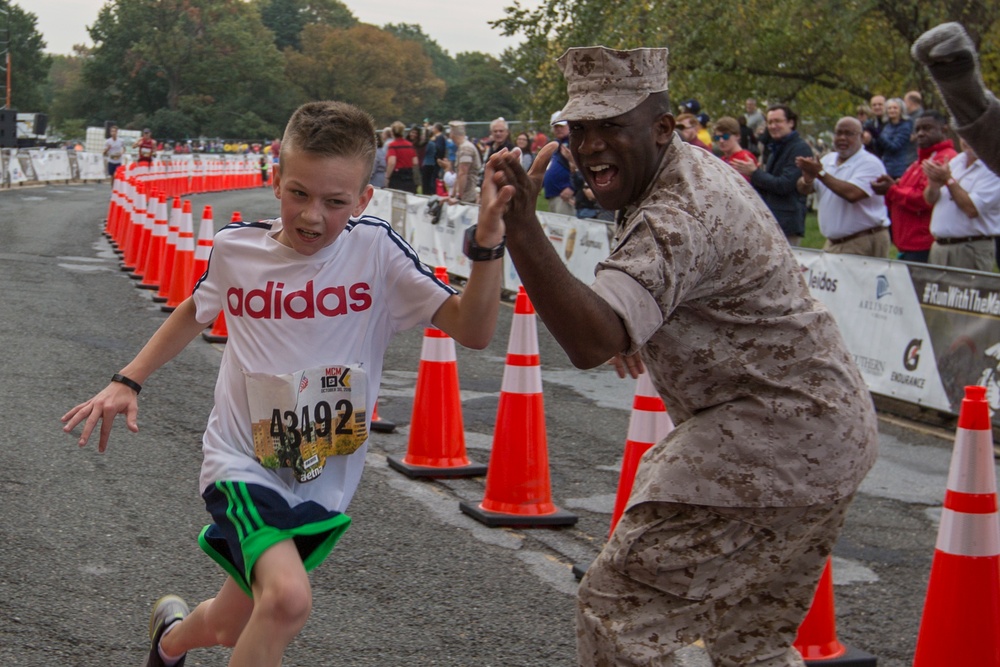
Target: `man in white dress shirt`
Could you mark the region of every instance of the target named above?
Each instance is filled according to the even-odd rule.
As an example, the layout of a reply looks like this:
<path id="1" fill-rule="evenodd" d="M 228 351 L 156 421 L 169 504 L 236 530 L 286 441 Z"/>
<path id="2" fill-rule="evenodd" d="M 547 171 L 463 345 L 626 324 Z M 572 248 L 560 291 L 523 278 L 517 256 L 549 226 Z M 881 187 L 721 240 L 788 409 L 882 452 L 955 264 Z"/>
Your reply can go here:
<path id="1" fill-rule="evenodd" d="M 1000 178 L 986 167 L 969 144 L 961 139 L 962 152 L 946 164 L 939 164 L 928 161 L 923 164 L 923 169 L 928 178 L 928 184 L 924 191 L 924 199 L 934 206 L 929 230 L 935 239 L 930 251 L 928 263 L 991 272 L 994 262 L 994 237 L 1000 235 Z"/>
<path id="2" fill-rule="evenodd" d="M 882 162 L 873 154 L 863 150 L 861 121 L 853 117 L 843 117 L 836 123 L 834 135 L 834 150 L 820 160 L 808 157 L 796 157 L 796 164 L 803 173 L 797 183 L 798 192 L 805 195 L 813 192 L 817 194 L 819 228 L 826 240 L 824 251 L 839 254 L 853 254 L 887 258 L 891 241 L 888 230 L 889 221 L 884 198 L 872 191 L 871 183 L 886 171 Z"/>

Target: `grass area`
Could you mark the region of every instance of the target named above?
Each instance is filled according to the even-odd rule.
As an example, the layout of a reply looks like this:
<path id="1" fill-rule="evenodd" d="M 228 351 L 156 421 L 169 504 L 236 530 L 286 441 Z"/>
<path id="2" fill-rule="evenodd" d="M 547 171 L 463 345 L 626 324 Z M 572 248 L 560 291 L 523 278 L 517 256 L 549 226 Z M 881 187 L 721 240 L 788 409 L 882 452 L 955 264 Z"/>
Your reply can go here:
<path id="1" fill-rule="evenodd" d="M 818 217 L 815 211 L 811 210 L 807 212 L 806 221 L 806 227 L 805 234 L 801 243 L 801 247 L 820 249 L 825 245 L 825 238 L 821 235 L 818 225 Z"/>

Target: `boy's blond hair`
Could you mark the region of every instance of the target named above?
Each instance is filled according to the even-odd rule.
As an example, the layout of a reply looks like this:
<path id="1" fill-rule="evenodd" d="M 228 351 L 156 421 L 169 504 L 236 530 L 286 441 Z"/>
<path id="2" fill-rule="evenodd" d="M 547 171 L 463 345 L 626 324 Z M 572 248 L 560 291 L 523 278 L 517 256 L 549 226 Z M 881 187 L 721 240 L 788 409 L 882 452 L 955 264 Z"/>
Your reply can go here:
<path id="1" fill-rule="evenodd" d="M 317 101 L 304 104 L 293 113 L 286 126 L 281 145 L 279 171 L 289 151 L 298 150 L 319 156 L 352 158 L 364 162 L 369 176 L 365 181 L 366 186 L 373 170 L 376 151 L 376 145 L 374 121 L 368 113 L 350 104 L 334 101 Z"/>

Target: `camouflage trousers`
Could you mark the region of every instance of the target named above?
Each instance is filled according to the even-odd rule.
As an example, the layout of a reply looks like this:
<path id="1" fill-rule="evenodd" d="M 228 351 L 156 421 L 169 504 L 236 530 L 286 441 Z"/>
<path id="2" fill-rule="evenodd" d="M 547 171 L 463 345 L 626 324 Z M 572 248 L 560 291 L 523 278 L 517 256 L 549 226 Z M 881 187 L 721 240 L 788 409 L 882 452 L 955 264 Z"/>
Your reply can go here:
<path id="1" fill-rule="evenodd" d="M 805 662 L 791 645 L 812 601 L 820 575 L 839 532 L 851 497 L 828 505 L 799 508 L 733 508 L 650 502 L 631 507 L 622 517 L 608 543 L 582 580 L 578 594 L 577 627 L 578 654 L 580 667 L 669 667 L 676 664 L 673 652 L 702 639 L 716 667 L 802 667 Z"/>

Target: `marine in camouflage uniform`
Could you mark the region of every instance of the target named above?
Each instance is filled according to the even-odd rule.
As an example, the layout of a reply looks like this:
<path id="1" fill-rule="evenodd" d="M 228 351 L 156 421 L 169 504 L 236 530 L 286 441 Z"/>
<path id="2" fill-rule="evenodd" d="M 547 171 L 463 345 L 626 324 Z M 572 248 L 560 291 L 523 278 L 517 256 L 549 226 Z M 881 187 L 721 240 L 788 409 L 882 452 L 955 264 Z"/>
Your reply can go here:
<path id="1" fill-rule="evenodd" d="M 577 618 L 580 665 L 671 665 L 674 651 L 701 638 L 717 666 L 754 665 L 773 667 L 804 664 L 792 644 L 842 524 L 850 499 L 876 458 L 876 419 L 870 396 L 829 311 L 810 294 L 782 232 L 766 206 L 742 177 L 714 156 L 685 145 L 674 132 L 666 91 L 666 49 L 613 50 L 590 47 L 571 49 L 558 60 L 568 81 L 569 101 L 561 114 L 571 122 L 570 148 L 602 206 L 619 210 L 614 248 L 589 288 L 559 269 L 541 245 L 529 205 L 537 179 L 506 167 L 502 177 L 518 191 L 504 217 L 511 256 L 540 316 L 577 366 L 592 367 L 616 354 L 639 355 L 677 427 L 642 458 L 627 509 L 610 540 L 581 583 Z"/>

